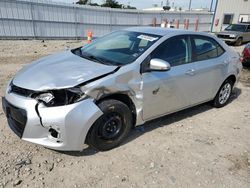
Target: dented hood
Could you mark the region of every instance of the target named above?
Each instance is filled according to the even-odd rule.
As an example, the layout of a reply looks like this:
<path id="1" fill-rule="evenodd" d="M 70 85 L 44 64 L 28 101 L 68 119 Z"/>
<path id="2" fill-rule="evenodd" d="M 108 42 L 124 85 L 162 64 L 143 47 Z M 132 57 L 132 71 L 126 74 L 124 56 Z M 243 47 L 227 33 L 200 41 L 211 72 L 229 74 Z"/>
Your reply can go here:
<path id="1" fill-rule="evenodd" d="M 38 60 L 27 66 L 17 73 L 13 80 L 13 84 L 22 88 L 37 91 L 41 91 L 46 90 L 67 88 L 72 87 L 87 81 L 111 72 L 115 70 L 118 66 L 110 66 L 101 64 L 91 61 L 85 59 L 78 56 L 69 51 L 68 51 L 54 55 L 51 55 Z"/>

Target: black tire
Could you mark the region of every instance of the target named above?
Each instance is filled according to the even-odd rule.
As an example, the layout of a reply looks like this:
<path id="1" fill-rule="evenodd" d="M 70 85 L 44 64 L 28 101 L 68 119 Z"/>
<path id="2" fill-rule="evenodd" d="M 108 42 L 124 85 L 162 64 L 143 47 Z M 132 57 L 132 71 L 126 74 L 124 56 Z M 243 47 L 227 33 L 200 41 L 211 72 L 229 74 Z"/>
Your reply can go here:
<path id="1" fill-rule="evenodd" d="M 243 38 L 240 37 L 240 39 L 239 37 L 235 43 L 236 46 L 241 46 L 243 41 Z"/>
<path id="2" fill-rule="evenodd" d="M 229 79 L 225 81 L 220 88 L 216 95 L 216 96 L 212 102 L 213 106 L 217 108 L 219 108 L 223 107 L 228 104 L 230 97 L 232 93 L 233 87 L 234 84 L 232 80 Z"/>
<path id="3" fill-rule="evenodd" d="M 132 115 L 131 111 L 126 104 L 123 103 L 117 100 L 104 100 L 98 104 L 99 108 L 102 110 L 103 114 L 93 125 L 89 131 L 88 133 L 87 140 L 87 144 L 88 144 L 93 147 L 100 151 L 106 151 L 112 149 L 116 147 L 126 138 L 132 127 Z"/>

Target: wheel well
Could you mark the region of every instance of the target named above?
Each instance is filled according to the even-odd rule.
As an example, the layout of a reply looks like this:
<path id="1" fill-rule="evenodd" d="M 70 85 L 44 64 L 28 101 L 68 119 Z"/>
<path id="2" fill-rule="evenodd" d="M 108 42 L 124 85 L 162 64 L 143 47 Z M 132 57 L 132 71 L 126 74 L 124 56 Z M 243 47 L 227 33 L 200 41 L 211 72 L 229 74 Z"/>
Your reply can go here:
<path id="1" fill-rule="evenodd" d="M 236 81 L 236 79 L 235 75 L 231 75 L 225 80 L 231 80 L 233 83 L 234 85 Z"/>
<path id="2" fill-rule="evenodd" d="M 133 125 L 135 125 L 136 121 L 136 108 L 133 102 L 129 96 L 125 94 L 113 94 L 106 96 L 102 98 L 97 101 L 96 102 L 97 105 L 102 101 L 110 99 L 114 99 L 122 102 L 128 106 L 132 113 L 133 119 Z"/>

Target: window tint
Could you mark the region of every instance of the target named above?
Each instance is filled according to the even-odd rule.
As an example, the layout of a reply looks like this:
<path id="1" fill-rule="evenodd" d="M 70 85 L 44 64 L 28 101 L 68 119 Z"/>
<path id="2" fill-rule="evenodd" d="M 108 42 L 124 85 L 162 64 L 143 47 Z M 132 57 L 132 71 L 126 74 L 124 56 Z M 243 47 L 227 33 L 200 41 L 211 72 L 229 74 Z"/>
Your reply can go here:
<path id="1" fill-rule="evenodd" d="M 152 54 L 151 57 L 151 59 L 156 58 L 162 59 L 168 62 L 172 66 L 176 66 L 181 65 L 187 63 L 189 63 L 191 58 L 190 57 L 190 43 L 187 36 L 178 36 L 178 37 L 174 37 L 169 39 L 164 42 L 159 46 L 156 49 Z"/>
<path id="2" fill-rule="evenodd" d="M 195 61 L 200 61 L 209 59 L 218 57 L 224 53 L 224 50 L 217 42 L 210 38 L 206 37 L 199 36 L 195 36 L 194 39 L 194 48 L 195 58 L 194 56 Z"/>

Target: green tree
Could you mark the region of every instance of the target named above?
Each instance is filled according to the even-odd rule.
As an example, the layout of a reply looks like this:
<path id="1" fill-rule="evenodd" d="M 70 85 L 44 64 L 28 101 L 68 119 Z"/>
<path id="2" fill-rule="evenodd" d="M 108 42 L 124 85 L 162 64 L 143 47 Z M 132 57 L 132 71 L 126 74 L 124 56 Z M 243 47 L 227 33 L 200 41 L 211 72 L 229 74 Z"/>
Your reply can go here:
<path id="1" fill-rule="evenodd" d="M 120 4 L 115 0 L 106 0 L 104 4 L 100 5 L 103 7 L 120 8 L 122 8 L 122 4 Z"/>
<path id="2" fill-rule="evenodd" d="M 91 0 L 79 0 L 75 3 L 81 5 L 86 5 L 90 3 L 89 1 Z"/>
<path id="3" fill-rule="evenodd" d="M 77 0 L 79 1 L 75 3 L 81 5 L 85 5 L 96 6 L 101 6 L 99 4 L 95 3 L 91 3 L 91 0 Z"/>
<path id="4" fill-rule="evenodd" d="M 128 9 L 137 9 L 137 8 L 129 5 L 124 8 Z"/>

